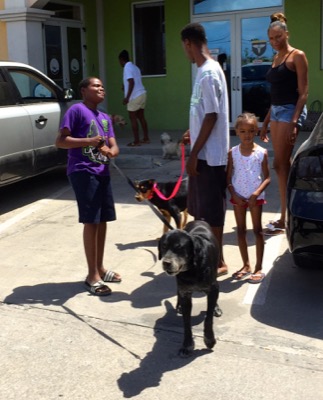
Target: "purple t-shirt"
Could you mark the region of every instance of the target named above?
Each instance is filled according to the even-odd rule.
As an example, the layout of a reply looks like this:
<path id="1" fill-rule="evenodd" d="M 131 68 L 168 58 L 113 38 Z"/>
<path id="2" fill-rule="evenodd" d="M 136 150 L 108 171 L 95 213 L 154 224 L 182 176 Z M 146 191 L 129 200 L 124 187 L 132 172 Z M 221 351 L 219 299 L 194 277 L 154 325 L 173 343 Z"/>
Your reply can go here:
<path id="1" fill-rule="evenodd" d="M 81 102 L 73 105 L 68 109 L 63 118 L 60 127 L 61 129 L 66 128 L 70 131 L 72 137 L 79 138 L 93 137 L 99 135 L 105 138 L 106 144 L 108 144 L 108 138 L 115 137 L 112 122 L 108 115 L 98 110 L 91 110 Z M 100 175 L 105 176 L 109 175 L 109 159 L 98 151 L 96 147 L 90 146 L 85 147 L 68 149 L 67 176 L 74 172 L 87 171 L 96 175 Z"/>

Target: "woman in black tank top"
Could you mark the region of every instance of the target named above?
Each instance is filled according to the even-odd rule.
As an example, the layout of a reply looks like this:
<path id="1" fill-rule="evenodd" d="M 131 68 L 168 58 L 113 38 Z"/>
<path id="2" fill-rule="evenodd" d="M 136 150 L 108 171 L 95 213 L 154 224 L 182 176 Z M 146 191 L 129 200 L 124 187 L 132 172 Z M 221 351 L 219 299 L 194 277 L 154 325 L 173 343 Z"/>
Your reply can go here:
<path id="1" fill-rule="evenodd" d="M 292 47 L 289 43 L 289 35 L 286 24 L 287 20 L 285 16 L 281 13 L 276 13 L 271 16 L 271 21 L 268 31 L 268 35 L 271 46 L 277 51 L 270 69 L 267 74 L 267 79 L 271 84 L 271 107 L 263 123 L 260 135 L 263 141 L 268 142 L 267 128 L 270 121 L 270 131 L 274 154 L 274 168 L 277 175 L 280 195 L 281 215 L 277 221 L 271 222 L 268 229 L 264 233 L 268 235 L 273 235 L 284 232 L 286 215 L 286 201 L 287 183 L 291 162 L 291 156 L 300 126 L 301 127 L 302 119 L 306 114 L 306 104 L 308 92 L 308 65 L 305 53 L 298 49 Z"/>

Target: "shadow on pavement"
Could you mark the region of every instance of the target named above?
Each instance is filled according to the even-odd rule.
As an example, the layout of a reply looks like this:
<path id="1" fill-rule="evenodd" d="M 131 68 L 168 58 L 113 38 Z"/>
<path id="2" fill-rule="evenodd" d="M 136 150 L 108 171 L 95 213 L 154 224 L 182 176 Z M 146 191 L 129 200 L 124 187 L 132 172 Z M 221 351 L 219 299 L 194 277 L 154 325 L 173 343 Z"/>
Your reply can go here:
<path id="1" fill-rule="evenodd" d="M 182 342 L 183 337 L 182 334 L 177 334 L 171 330 L 177 319 L 181 322 L 182 317 L 178 316 L 169 301 L 165 301 L 166 314 L 156 321 L 154 328 L 154 335 L 156 340 L 152 349 L 141 361 L 139 367 L 129 372 L 122 374 L 118 380 L 118 385 L 125 398 L 129 398 L 137 396 L 146 389 L 153 387 L 158 387 L 164 374 L 165 373 L 182 368 L 192 362 L 198 357 L 208 354 L 211 350 L 203 349 L 195 350 L 190 358 L 180 358 L 177 354 Z M 205 319 L 201 314 L 199 317 L 193 317 L 192 323 L 196 323 L 196 319 Z"/>
<path id="2" fill-rule="evenodd" d="M 253 305 L 251 309 L 251 314 L 253 318 L 262 323 L 273 327 L 309 337 L 323 339 L 323 269 L 304 269 L 294 267 L 291 256 L 287 250 L 283 255 L 277 258 L 271 271 L 265 279 L 270 279 L 267 291 L 265 304 L 260 306 Z M 265 285 L 259 288 L 254 302 L 257 303 L 257 296 L 262 296 L 262 290 L 267 290 Z"/>
<path id="3" fill-rule="evenodd" d="M 4 303 L 22 305 L 34 305 L 41 304 L 47 306 L 52 305 L 61 306 L 71 298 L 85 291 L 83 282 L 61 282 L 59 283 L 46 283 L 30 286 L 23 286 L 14 288 L 12 293 L 4 299 Z"/>

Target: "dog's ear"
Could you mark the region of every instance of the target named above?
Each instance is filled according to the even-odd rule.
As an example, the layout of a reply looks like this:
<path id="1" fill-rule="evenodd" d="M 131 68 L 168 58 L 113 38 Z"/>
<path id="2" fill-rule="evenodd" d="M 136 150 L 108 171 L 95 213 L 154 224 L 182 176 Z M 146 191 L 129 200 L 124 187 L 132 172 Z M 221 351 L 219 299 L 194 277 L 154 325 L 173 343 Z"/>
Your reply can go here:
<path id="1" fill-rule="evenodd" d="M 149 179 L 148 183 L 149 181 L 149 186 L 151 186 L 152 187 L 155 183 L 155 179 Z"/>
<path id="2" fill-rule="evenodd" d="M 191 236 L 192 242 L 192 250 L 193 262 L 195 266 L 198 266 L 201 262 L 201 261 L 205 256 L 205 247 L 203 241 L 200 237 L 195 236 Z"/>
<path id="3" fill-rule="evenodd" d="M 165 234 L 159 239 L 158 244 L 158 260 L 161 260 L 164 254 L 163 252 L 163 248 L 165 241 Z"/>

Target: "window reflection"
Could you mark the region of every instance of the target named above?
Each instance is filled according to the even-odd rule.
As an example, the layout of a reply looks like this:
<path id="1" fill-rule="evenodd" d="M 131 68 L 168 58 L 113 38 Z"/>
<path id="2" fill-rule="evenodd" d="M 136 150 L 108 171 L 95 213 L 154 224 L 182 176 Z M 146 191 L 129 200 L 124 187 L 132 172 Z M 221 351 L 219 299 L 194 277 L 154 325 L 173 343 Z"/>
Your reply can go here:
<path id="1" fill-rule="evenodd" d="M 227 1 L 219 0 L 194 0 L 193 5 L 193 14 L 200 14 L 218 12 L 223 12 L 243 10 L 261 8 L 282 6 L 282 0 L 248 0 L 248 3 L 244 0 L 225 0 Z"/>

